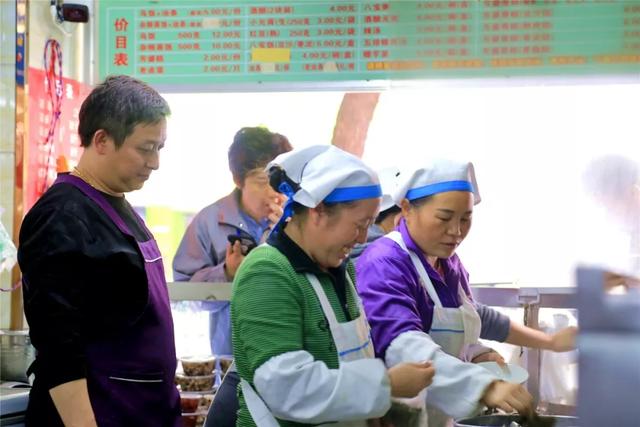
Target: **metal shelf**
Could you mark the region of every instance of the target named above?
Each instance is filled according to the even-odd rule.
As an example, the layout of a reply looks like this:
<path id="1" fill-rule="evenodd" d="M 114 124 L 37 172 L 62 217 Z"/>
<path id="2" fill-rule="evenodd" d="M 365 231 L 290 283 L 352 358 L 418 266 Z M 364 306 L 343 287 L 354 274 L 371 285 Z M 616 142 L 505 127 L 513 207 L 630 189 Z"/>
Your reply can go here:
<path id="1" fill-rule="evenodd" d="M 175 301 L 213 301 L 229 301 L 232 293 L 232 283 L 224 282 L 220 283 L 200 282 L 169 282 L 168 287 L 170 300 Z"/>
<path id="2" fill-rule="evenodd" d="M 577 308 L 576 287 L 517 287 L 499 284 L 491 285 L 482 285 L 470 286 L 476 299 L 481 303 L 491 306 L 515 308 L 524 308 L 524 325 L 539 330 L 539 312 L 540 308 L 573 309 Z M 541 354 L 541 350 L 524 348 L 529 379 L 527 383 L 527 388 L 538 404 L 540 400 Z M 574 407 L 569 407 L 570 412 Z"/>
<path id="3" fill-rule="evenodd" d="M 522 307 L 526 304 L 535 304 L 542 308 L 576 308 L 575 287 L 518 287 L 499 285 L 473 285 L 472 283 L 471 288 L 476 299 L 484 304 L 492 306 L 509 307 L 515 308 Z"/>

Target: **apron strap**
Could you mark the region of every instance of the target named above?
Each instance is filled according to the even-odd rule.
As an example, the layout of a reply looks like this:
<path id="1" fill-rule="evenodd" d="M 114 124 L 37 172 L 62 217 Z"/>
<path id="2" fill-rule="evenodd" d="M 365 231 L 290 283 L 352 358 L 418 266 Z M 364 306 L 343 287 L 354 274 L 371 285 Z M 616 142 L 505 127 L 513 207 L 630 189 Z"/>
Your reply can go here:
<path id="1" fill-rule="evenodd" d="M 471 299 L 467 294 L 464 289 L 461 281 L 459 281 L 458 284 L 458 295 L 460 299 L 460 303 L 463 304 L 468 304 L 473 305 L 473 303 Z"/>
<path id="2" fill-rule="evenodd" d="M 386 235 L 383 236 L 393 241 L 410 256 L 412 262 L 420 278 L 421 283 L 434 303 L 434 307 L 443 307 L 440 299 L 434 287 L 424 266 L 417 255 L 411 250 L 409 250 L 404 241 L 400 232 L 394 230 Z"/>
<path id="3" fill-rule="evenodd" d="M 264 402 L 250 384 L 246 380 L 241 378 L 240 381 L 243 396 L 248 409 L 254 422 L 257 427 L 279 427 L 279 424 Z"/>
<path id="4" fill-rule="evenodd" d="M 338 355 L 341 360 L 345 356 L 356 351 L 366 351 L 367 347 L 371 353 L 367 357 L 373 357 L 373 349 L 370 334 L 370 327 L 367 321 L 362 303 L 357 295 L 353 282 L 347 273 L 347 281 L 351 287 L 355 297 L 358 302 L 359 312 L 357 318 L 347 323 L 352 324 L 355 322 L 359 325 L 360 331 L 364 330 L 362 337 L 363 341 L 358 343 L 357 347 L 351 347 L 344 349 L 340 343 L 343 343 L 350 333 L 345 331 L 344 325 L 339 323 L 335 315 L 335 313 L 326 295 L 318 278 L 314 274 L 306 273 L 305 275 L 311 284 L 318 298 L 325 316 L 327 320 Z"/>
<path id="5" fill-rule="evenodd" d="M 330 324 L 338 324 L 337 319 L 322 287 L 319 281 L 315 275 L 307 273 L 305 275 L 314 289 L 320 301 L 323 311 L 330 311 L 331 314 L 327 315 Z M 347 284 L 351 287 L 351 291 L 358 306 L 360 317 L 364 312 L 364 306 L 361 299 L 358 294 L 354 283 L 351 277 L 348 273 L 345 273 Z M 329 319 L 330 316 L 333 319 Z"/>
<path id="6" fill-rule="evenodd" d="M 110 218 L 123 233 L 127 235 L 134 236 L 127 225 L 117 212 L 99 191 L 92 187 L 80 178 L 70 174 L 59 174 L 53 185 L 60 183 L 67 183 L 77 188 L 100 207 Z M 147 229 L 150 237 L 152 236 Z"/>
<path id="7" fill-rule="evenodd" d="M 310 273 L 306 273 L 305 275 L 308 280 L 311 284 L 318 298 L 331 330 L 338 325 L 338 322 L 332 307 L 325 293 L 319 280 L 315 275 Z"/>
<path id="8" fill-rule="evenodd" d="M 361 316 L 365 314 L 364 305 L 361 298 L 360 298 L 355 285 L 351 277 L 348 273 L 345 273 L 347 281 L 347 283 L 351 286 L 351 290 L 355 300 L 358 306 L 359 312 L 359 316 Z"/>

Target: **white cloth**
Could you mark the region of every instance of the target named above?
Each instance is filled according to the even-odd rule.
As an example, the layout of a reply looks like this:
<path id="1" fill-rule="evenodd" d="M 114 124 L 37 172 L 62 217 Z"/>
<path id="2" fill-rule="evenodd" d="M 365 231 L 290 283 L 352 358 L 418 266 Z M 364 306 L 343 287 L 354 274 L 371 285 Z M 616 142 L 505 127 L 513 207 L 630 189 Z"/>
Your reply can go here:
<path id="1" fill-rule="evenodd" d="M 578 223 L 577 230 L 589 230 L 589 232 L 577 233 L 575 248 L 576 257 L 579 264 L 593 266 L 624 275 L 640 277 L 640 206 L 635 217 L 635 225 L 631 222 L 624 224 L 610 212 L 607 211 L 607 206 L 591 201 L 584 201 L 584 207 L 580 208 L 581 215 L 577 219 Z"/>
<path id="2" fill-rule="evenodd" d="M 408 331 L 395 338 L 387 349 L 385 361 L 388 367 L 392 367 L 400 363 L 411 362 L 420 362 L 426 360 L 431 360 L 436 371 L 432 384 L 427 388 L 426 401 L 430 406 L 437 408 L 456 418 L 460 418 L 472 415 L 479 409 L 479 402 L 487 386 L 497 378 L 487 370 L 475 364 L 466 363 L 444 352 L 431 338 L 428 334 L 418 331 Z M 430 413 L 428 423 L 429 427 L 440 426 L 442 422 Z"/>
<path id="3" fill-rule="evenodd" d="M 293 200 L 307 207 L 316 207 L 336 189 L 377 186 L 378 192 L 375 196 L 352 198 L 351 200 L 373 197 L 381 197 L 378 175 L 364 163 L 361 159 L 334 146 L 328 145 L 316 145 L 299 150 L 295 150 L 280 155 L 267 165 L 267 170 L 276 165 L 284 169 L 290 179 L 299 184 L 300 189 L 294 193 Z"/>
<path id="4" fill-rule="evenodd" d="M 403 349 L 424 347 L 423 351 L 416 353 L 421 357 L 431 355 L 436 371 L 433 383 L 427 388 L 426 401 L 430 406 L 428 410 L 429 427 L 438 427 L 447 425 L 450 416 L 459 417 L 468 416 L 478 408 L 480 399 L 487 386 L 497 378 L 481 367 L 461 361 L 470 347 L 477 345 L 481 328 L 481 319 L 459 283 L 458 288 L 459 297 L 462 303 L 460 307 L 452 308 L 443 306 L 423 264 L 415 253 L 408 249 L 400 233 L 394 231 L 385 236 L 395 242 L 410 256 L 422 284 L 430 298 L 434 303 L 433 318 L 429 334 L 418 331 L 412 331 L 401 334 L 392 342 L 387 351 L 386 358 L 387 365 L 394 363 L 422 361 Z"/>
<path id="5" fill-rule="evenodd" d="M 423 193 L 420 197 L 448 191 L 455 191 L 460 189 L 454 183 L 468 182 L 471 185 L 474 196 L 474 204 L 478 204 L 481 199 L 475 175 L 474 165 L 470 162 L 465 162 L 447 159 L 437 159 L 424 166 L 409 172 L 402 171 L 399 178 L 397 190 L 394 194 L 394 201 L 398 206 L 410 191 Z M 419 198 L 417 197 L 411 197 L 410 199 Z"/>
<path id="6" fill-rule="evenodd" d="M 391 167 L 383 169 L 376 170 L 379 178 L 382 191 L 382 200 L 380 206 L 380 212 L 387 210 L 395 205 L 393 198 L 398 186 L 400 171 L 397 167 Z"/>
<path id="7" fill-rule="evenodd" d="M 366 419 L 382 417 L 390 407 L 390 386 L 385 367 L 381 360 L 373 358 L 374 352 L 370 337 L 370 329 L 359 299 L 360 315 L 355 320 L 339 323 L 316 275 L 306 274 L 320 302 L 331 331 L 340 363 L 339 369 L 330 369 L 322 362 L 314 360 L 312 355 L 305 351 L 290 352 L 272 358 L 257 369 L 253 377 L 257 393 L 246 380 L 241 380 L 242 391 L 249 410 L 258 427 L 274 427 L 278 425 L 276 418 L 312 424 L 328 423 L 336 427 L 366 427 Z M 351 279 L 347 275 L 349 284 L 356 295 Z"/>

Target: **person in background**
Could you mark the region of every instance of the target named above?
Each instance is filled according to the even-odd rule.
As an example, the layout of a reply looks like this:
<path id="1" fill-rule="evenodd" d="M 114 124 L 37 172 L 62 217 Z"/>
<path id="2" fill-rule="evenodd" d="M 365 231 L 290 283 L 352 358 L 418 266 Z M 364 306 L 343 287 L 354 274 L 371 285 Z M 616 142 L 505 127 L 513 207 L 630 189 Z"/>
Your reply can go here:
<path id="1" fill-rule="evenodd" d="M 269 186 L 268 178 L 264 170 L 265 165 L 279 154 L 290 151 L 292 148 L 287 138 L 262 127 L 244 127 L 236 133 L 228 152 L 229 166 L 236 188 L 228 195 L 201 210 L 194 218 L 188 227 L 176 253 L 173 263 L 174 281 L 213 282 L 231 282 L 244 256 L 240 240 L 231 245 L 227 236 L 235 235 L 251 239 L 256 243 L 262 242 L 266 233 L 279 218 L 281 214 L 282 197 Z"/>
<path id="2" fill-rule="evenodd" d="M 482 404 L 510 411 L 528 412 L 531 408 L 531 398 L 521 386 L 498 381 L 483 368 L 469 362 L 495 361 L 504 364 L 503 358 L 491 349 L 478 344 L 478 338 L 493 339 L 519 345 L 565 352 L 574 348 L 575 328 L 568 328 L 552 335 L 510 322 L 506 317 L 474 302 L 470 291 L 468 274 L 455 252 L 470 230 L 474 205 L 481 201 L 472 163 L 447 160 L 439 160 L 401 176 L 394 200 L 401 208 L 403 217 L 395 231 L 371 244 L 358 260 L 356 267 L 359 291 L 372 327 L 372 336 L 377 356 L 383 358 L 390 367 L 402 362 L 432 360 L 438 373 L 426 394 L 426 401 L 430 406 L 428 418 L 430 427 L 446 425 L 448 416 L 461 417 L 471 414 Z M 400 404 L 397 413 L 404 413 Z"/>
<path id="3" fill-rule="evenodd" d="M 269 166 L 272 186 L 288 196 L 283 216 L 265 245 L 252 251 L 240 267 L 235 277 L 231 307 L 234 354 L 241 380 L 237 426 L 297 426 L 310 425 L 357 426 L 378 425 L 378 419 L 389 409 L 391 396 L 412 397 L 430 383 L 434 372 L 428 363 L 401 364 L 388 370 L 380 359 L 375 359 L 367 321 L 354 286 L 354 268 L 347 256 L 356 243 L 364 243 L 368 227 L 376 217 L 381 192 L 376 174 L 356 157 L 330 145 L 314 146 L 279 156 Z"/>
<path id="4" fill-rule="evenodd" d="M 229 166 L 236 187 L 230 194 L 201 210 L 190 223 L 177 250 L 173 263 L 174 281 L 211 282 L 231 282 L 245 257 L 247 247 L 262 243 L 273 225 L 278 221 L 282 213 L 283 197 L 270 187 L 268 177 L 264 170 L 265 166 L 279 154 L 289 152 L 292 148 L 286 137 L 261 127 L 244 127 L 236 133 L 228 152 Z M 234 369 L 230 369 L 216 395 L 208 422 L 219 427 L 234 426 L 237 407 L 236 389 L 239 379 Z M 226 301 L 207 302 L 207 307 L 210 311 L 210 327 L 212 352 L 219 355 L 231 355 L 230 303 Z M 228 236 L 236 236 L 242 239 L 231 244 Z"/>
<path id="5" fill-rule="evenodd" d="M 579 237 L 580 258 L 581 263 L 598 265 L 610 271 L 606 274 L 605 286 L 610 290 L 620 286 L 628 288 L 637 287 L 640 279 L 640 163 L 632 158 L 616 154 L 607 154 L 596 157 L 589 162 L 583 175 L 584 190 L 591 204 L 583 209 L 580 216 L 581 227 L 591 229 L 591 233 L 582 233 Z"/>
<path id="6" fill-rule="evenodd" d="M 27 214 L 21 227 L 18 257 L 23 276 L 24 307 L 32 342 L 38 354 L 30 369 L 35 375 L 26 414 L 26 426 L 54 426 L 181 426 L 180 398 L 174 382 L 176 359 L 173 324 L 161 255 L 152 234 L 125 198 L 125 193 L 140 189 L 159 166 L 159 154 L 166 140 L 166 118 L 170 112 L 168 104 L 153 88 L 128 76 L 112 76 L 94 88 L 80 108 L 78 132 L 84 149 L 77 167 L 70 173 L 59 174 L 57 179 Z"/>
<path id="7" fill-rule="evenodd" d="M 397 180 L 400 172 L 398 168 L 389 168 L 378 171 L 381 187 L 383 193 L 380 206 L 380 211 L 374 223 L 370 227 L 367 234 L 367 241 L 362 244 L 357 244 L 353 249 L 350 256 L 354 261 L 366 248 L 370 243 L 392 231 L 396 226 L 401 214 L 401 209 L 397 206 L 393 200 L 393 194 L 397 186 Z"/>

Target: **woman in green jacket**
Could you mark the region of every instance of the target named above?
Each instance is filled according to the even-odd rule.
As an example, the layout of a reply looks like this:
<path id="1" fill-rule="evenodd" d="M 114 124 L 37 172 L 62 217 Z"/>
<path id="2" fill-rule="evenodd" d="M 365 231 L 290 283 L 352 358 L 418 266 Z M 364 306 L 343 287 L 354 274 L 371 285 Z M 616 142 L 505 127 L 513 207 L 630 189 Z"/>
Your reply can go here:
<path id="1" fill-rule="evenodd" d="M 354 287 L 354 267 L 347 257 L 354 246 L 365 241 L 367 229 L 376 217 L 381 194 L 378 178 L 360 159 L 332 146 L 313 146 L 281 155 L 268 165 L 272 186 L 289 197 L 282 220 L 277 225 L 266 243 L 249 254 L 235 276 L 231 307 L 233 346 L 237 368 L 241 378 L 238 426 L 296 426 L 311 425 L 354 426 L 381 425 L 380 419 L 390 407 L 392 397 L 413 397 L 431 382 L 434 372 L 429 363 L 403 364 L 388 370 L 382 361 L 374 358 L 368 323 Z"/>

